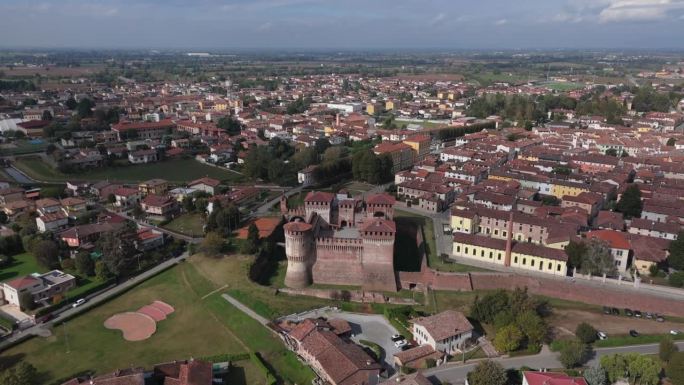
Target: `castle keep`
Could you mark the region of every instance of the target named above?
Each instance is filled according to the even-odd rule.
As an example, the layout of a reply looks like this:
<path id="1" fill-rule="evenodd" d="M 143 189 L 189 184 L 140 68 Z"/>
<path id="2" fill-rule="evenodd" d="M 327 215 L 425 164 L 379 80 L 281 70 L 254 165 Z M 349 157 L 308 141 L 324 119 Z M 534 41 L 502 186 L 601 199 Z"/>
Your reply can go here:
<path id="1" fill-rule="evenodd" d="M 312 283 L 363 286 L 364 290 L 397 291 L 397 286 L 393 262 L 396 227 L 393 217 L 394 198 L 386 194 L 369 195 L 365 200 L 356 199 L 325 192 L 309 192 L 305 198 L 303 208 L 288 211 L 285 199 L 281 202 L 281 209 L 288 222 L 284 225 L 286 254 L 288 261 L 285 283 L 288 287 L 297 288 L 306 287 Z"/>

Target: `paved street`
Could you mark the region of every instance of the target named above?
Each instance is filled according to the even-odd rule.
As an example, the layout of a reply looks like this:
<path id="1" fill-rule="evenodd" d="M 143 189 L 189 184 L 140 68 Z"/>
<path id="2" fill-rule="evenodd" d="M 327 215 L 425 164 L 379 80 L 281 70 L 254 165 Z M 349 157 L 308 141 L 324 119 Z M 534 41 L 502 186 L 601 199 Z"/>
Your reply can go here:
<path id="1" fill-rule="evenodd" d="M 270 321 L 264 317 L 259 315 L 250 308 L 246 306 L 233 297 L 226 293 L 221 296 L 238 309 L 257 321 L 265 327 Z"/>
<path id="2" fill-rule="evenodd" d="M 506 369 L 516 369 L 525 366 L 535 369 L 550 368 L 558 368 L 563 367 L 557 359 L 557 353 L 552 352 L 545 346 L 541 353 L 531 356 L 508 358 L 498 358 L 493 360 L 501 363 Z M 464 365 L 456 363 L 451 363 L 446 365 L 431 369 L 424 372 L 427 377 L 433 378 L 443 381 L 447 381 L 455 385 L 464 384 L 465 377 L 469 371 L 473 370 L 477 363 L 472 363 Z M 595 356 L 589 361 L 588 365 L 592 365 L 598 362 L 601 356 L 619 353 L 635 352 L 642 354 L 657 354 L 658 350 L 658 344 L 648 344 L 611 348 L 603 348 L 595 350 Z M 676 342 L 680 350 L 684 349 L 684 342 Z"/>
<path id="3" fill-rule="evenodd" d="M 74 308 L 68 305 L 58 312 L 57 316 L 51 320 L 42 324 L 39 324 L 21 331 L 21 333 L 16 332 L 9 337 L 0 342 L 0 351 L 4 350 L 9 343 L 25 338 L 29 335 L 34 335 L 41 336 L 50 335 L 50 333 L 46 333 L 52 325 L 59 322 L 59 321 L 77 314 L 82 313 L 95 306 L 142 282 L 188 257 L 188 253 L 186 252 L 179 256 L 165 261 L 154 267 L 138 275 L 111 288 L 91 296 L 87 297 L 87 302 L 78 307 Z"/>

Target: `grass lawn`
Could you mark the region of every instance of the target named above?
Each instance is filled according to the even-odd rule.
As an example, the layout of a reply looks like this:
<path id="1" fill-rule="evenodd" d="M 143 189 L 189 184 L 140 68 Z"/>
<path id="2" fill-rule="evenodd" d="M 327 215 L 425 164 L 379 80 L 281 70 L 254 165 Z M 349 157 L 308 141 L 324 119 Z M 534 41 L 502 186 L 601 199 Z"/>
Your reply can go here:
<path id="1" fill-rule="evenodd" d="M 33 255 L 29 253 L 22 253 L 12 257 L 14 260 L 10 266 L 5 268 L 0 269 L 0 282 L 30 274 L 36 272 L 42 273 L 47 271 L 38 265 Z"/>
<path id="2" fill-rule="evenodd" d="M 205 220 L 203 215 L 199 213 L 186 213 L 174 219 L 162 227 L 180 233 L 194 237 L 202 236 L 204 234 L 203 227 L 205 223 Z"/>
<path id="3" fill-rule="evenodd" d="M 431 122 L 427 120 L 422 120 L 421 122 L 413 121 L 408 120 L 396 119 L 396 124 L 400 126 L 405 124 L 408 126 L 414 124 L 416 124 L 423 127 L 424 128 L 429 129 L 436 128 L 445 127 L 448 125 L 445 123 L 439 123 Z"/>
<path id="4" fill-rule="evenodd" d="M 34 338 L 2 353 L 2 357 L 20 356 L 35 366 L 43 376 L 41 383 L 50 384 L 89 370 L 101 373 L 133 365 L 146 366 L 175 359 L 181 359 L 226 353 L 238 353 L 246 351 L 232 330 L 239 330 L 241 336 L 247 333 L 246 329 L 256 329 L 255 325 L 242 325 L 234 327 L 222 315 L 238 312 L 227 306 L 217 307 L 216 300 L 221 298 L 216 294 L 203 299 L 204 295 L 214 290 L 214 286 L 202 276 L 192 264 L 186 263 L 160 274 L 121 296 L 55 328 L 50 338 Z M 120 331 L 104 329 L 103 322 L 110 316 L 120 312 L 134 310 L 156 299 L 163 300 L 175 307 L 176 311 L 165 320 L 157 324 L 157 332 L 149 339 L 143 342 L 129 342 L 122 340 Z"/>
<path id="5" fill-rule="evenodd" d="M 4 154 L 9 155 L 18 155 L 32 153 L 36 153 L 44 151 L 47 146 L 46 142 L 41 141 L 41 143 L 32 143 L 27 140 L 17 140 L 10 144 L 4 145 L 0 148 Z"/>
<path id="6" fill-rule="evenodd" d="M 549 88 L 553 90 L 562 92 L 574 90 L 581 89 L 585 87 L 585 85 L 581 83 L 567 82 L 557 82 L 553 83 L 545 84 L 545 87 Z"/>
<path id="7" fill-rule="evenodd" d="M 74 174 L 64 174 L 47 164 L 37 157 L 25 157 L 17 159 L 14 165 L 34 179 L 55 182 L 61 182 L 74 179 L 85 180 L 113 180 L 133 183 L 155 178 L 162 178 L 172 182 L 183 183 L 206 176 L 221 180 L 226 180 L 232 183 L 243 181 L 244 177 L 238 174 L 216 167 L 206 165 L 192 159 L 175 159 L 149 164 L 102 168 L 90 170 Z"/>
<path id="8" fill-rule="evenodd" d="M 659 343 L 664 337 L 669 336 L 674 340 L 684 340 L 684 335 L 680 334 L 676 336 L 670 335 L 650 335 L 642 334 L 637 337 L 633 337 L 629 335 L 612 335 L 604 340 L 598 340 L 594 342 L 594 347 L 598 348 L 609 347 L 615 347 L 631 345 L 648 344 L 654 344 Z"/>

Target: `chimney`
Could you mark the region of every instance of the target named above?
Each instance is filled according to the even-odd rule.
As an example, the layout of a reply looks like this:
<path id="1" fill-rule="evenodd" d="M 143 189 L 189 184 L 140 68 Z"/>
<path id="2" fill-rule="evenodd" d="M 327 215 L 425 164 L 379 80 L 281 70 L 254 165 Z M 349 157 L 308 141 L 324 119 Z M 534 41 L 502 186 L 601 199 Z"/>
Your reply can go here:
<path id="1" fill-rule="evenodd" d="M 507 234 L 505 254 L 505 258 L 504 265 L 510 268 L 511 262 L 512 243 L 513 221 L 513 211 L 511 211 L 509 217 L 507 225 Z"/>
<path id="2" fill-rule="evenodd" d="M 338 112 L 336 115 L 336 127 L 339 127 L 340 125 L 340 116 Z"/>

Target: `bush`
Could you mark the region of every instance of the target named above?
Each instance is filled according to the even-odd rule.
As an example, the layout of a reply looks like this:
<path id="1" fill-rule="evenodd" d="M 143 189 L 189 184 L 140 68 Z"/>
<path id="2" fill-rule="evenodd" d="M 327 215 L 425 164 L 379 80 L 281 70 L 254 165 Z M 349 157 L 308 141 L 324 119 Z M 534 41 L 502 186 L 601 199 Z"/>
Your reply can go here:
<path id="1" fill-rule="evenodd" d="M 680 271 L 670 274 L 670 275 L 668 279 L 669 284 L 674 287 L 684 287 L 684 271 Z"/>
<path id="2" fill-rule="evenodd" d="M 250 353 L 250 359 L 264 375 L 266 379 L 266 383 L 269 385 L 274 385 L 277 383 L 277 379 L 272 371 L 268 368 L 263 360 L 259 354 L 260 353 Z"/>
<path id="3" fill-rule="evenodd" d="M 581 341 L 586 344 L 593 343 L 597 338 L 597 330 L 592 326 L 585 322 L 581 322 L 577 327 L 575 331 L 577 338 Z"/>
<path id="4" fill-rule="evenodd" d="M 580 365 L 584 363 L 587 359 L 589 355 L 589 351 L 588 346 L 578 339 L 574 339 L 576 340 L 571 340 L 560 349 L 560 353 L 559 360 L 564 366 L 564 367 L 569 369 Z"/>

